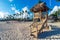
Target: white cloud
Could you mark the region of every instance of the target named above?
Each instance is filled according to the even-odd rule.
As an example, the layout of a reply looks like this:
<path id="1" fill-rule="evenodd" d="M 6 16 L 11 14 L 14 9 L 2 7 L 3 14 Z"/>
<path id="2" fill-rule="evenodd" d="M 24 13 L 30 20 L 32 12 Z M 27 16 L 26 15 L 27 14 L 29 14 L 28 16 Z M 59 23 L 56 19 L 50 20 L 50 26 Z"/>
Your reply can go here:
<path id="1" fill-rule="evenodd" d="M 26 6 L 23 8 L 22 9 L 24 12 L 23 15 L 23 19 L 28 17 L 30 15 L 24 11 L 28 10 L 26 11 L 29 11 L 28 7 Z"/>
<path id="2" fill-rule="evenodd" d="M 60 10 L 60 5 L 59 8 Z"/>
<path id="3" fill-rule="evenodd" d="M 0 13 L 0 18 L 3 18 L 4 16 L 4 15 L 1 11 Z"/>
<path id="4" fill-rule="evenodd" d="M 16 11 L 14 12 L 19 14 L 19 10 L 14 10 Z"/>
<path id="5" fill-rule="evenodd" d="M 26 7 L 22 8 L 22 9 L 24 12 L 23 14 L 19 16 L 19 15 L 14 18 L 24 18 L 22 19 L 32 16 L 32 14 L 29 15 L 28 12 L 25 12 L 27 10 L 28 11 L 30 10 Z M 11 10 L 15 12 L 16 13 L 20 14 L 19 9 L 18 11 L 15 7 L 11 7 Z"/>
<path id="6" fill-rule="evenodd" d="M 9 0 L 11 2 L 14 0 Z"/>
<path id="7" fill-rule="evenodd" d="M 15 6 L 15 4 L 11 4 L 10 6 L 13 7 L 11 6 Z"/>
<path id="8" fill-rule="evenodd" d="M 23 13 L 23 18 L 27 18 L 28 17 L 28 13 Z"/>
<path id="9" fill-rule="evenodd" d="M 57 10 L 60 9 L 60 6 L 54 6 L 53 10 L 49 13 L 49 15 L 54 13 L 53 12 L 59 11 Z"/>
<path id="10" fill-rule="evenodd" d="M 11 7 L 11 10 L 16 10 L 16 8 L 15 7 Z"/>
<path id="11" fill-rule="evenodd" d="M 20 13 L 19 10 L 18 11 L 15 7 L 11 7 L 11 10 L 14 11 L 14 12 L 19 14 Z"/>
<path id="12" fill-rule="evenodd" d="M 29 11 L 27 6 L 25 6 L 25 7 L 21 9 L 25 12 L 26 10 Z"/>
<path id="13" fill-rule="evenodd" d="M 58 8 L 60 7 L 56 6 L 53 8 L 53 11 L 58 11 Z"/>
<path id="14" fill-rule="evenodd" d="M 0 10 L 0 18 L 4 18 L 8 16 L 9 14 L 9 12 L 1 12 Z"/>

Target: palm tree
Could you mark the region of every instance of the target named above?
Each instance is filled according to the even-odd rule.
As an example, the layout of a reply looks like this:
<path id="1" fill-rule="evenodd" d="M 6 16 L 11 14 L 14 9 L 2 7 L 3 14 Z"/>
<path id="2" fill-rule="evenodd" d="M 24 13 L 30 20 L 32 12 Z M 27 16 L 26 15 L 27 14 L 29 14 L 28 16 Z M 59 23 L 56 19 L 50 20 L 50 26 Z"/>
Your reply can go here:
<path id="1" fill-rule="evenodd" d="M 59 16 L 58 16 L 60 13 L 60 9 L 57 10 L 59 11 L 55 11 L 53 14 L 49 15 L 54 17 L 52 18 L 56 21 L 57 21 Z"/>
<path id="2" fill-rule="evenodd" d="M 26 14 L 26 21 L 28 17 L 28 12 L 29 14 L 28 10 L 25 10 Z"/>
<path id="3" fill-rule="evenodd" d="M 16 14 L 13 14 L 14 17 Z"/>
<path id="4" fill-rule="evenodd" d="M 21 22 L 23 19 L 23 12 L 19 12 L 21 13 L 19 14 L 21 17 Z"/>

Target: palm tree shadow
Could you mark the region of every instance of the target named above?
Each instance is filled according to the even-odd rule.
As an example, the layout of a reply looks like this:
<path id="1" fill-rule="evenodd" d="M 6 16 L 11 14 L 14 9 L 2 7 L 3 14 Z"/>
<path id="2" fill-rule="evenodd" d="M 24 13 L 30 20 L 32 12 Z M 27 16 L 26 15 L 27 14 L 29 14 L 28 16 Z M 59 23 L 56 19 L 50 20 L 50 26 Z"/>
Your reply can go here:
<path id="1" fill-rule="evenodd" d="M 38 36 L 39 39 L 49 37 L 55 35 L 60 34 L 60 28 L 59 28 L 56 26 L 51 26 L 53 31 L 46 31 L 42 33 L 39 33 Z"/>

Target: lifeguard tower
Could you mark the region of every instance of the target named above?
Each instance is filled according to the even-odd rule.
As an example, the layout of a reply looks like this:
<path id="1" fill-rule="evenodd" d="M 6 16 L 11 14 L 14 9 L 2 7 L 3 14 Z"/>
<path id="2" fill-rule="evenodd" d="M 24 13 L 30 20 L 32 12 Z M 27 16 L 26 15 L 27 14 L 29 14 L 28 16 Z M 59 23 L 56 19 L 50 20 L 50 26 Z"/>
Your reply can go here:
<path id="1" fill-rule="evenodd" d="M 34 6 L 31 10 L 34 14 L 33 21 L 33 22 L 30 26 L 31 36 L 35 37 L 34 38 L 34 40 L 37 40 L 38 34 L 42 32 L 50 30 L 49 29 L 49 27 L 47 23 L 48 16 L 48 12 L 47 12 L 49 9 L 43 1 L 42 3 L 40 3 Z M 43 14 L 44 12 L 44 16 Z"/>

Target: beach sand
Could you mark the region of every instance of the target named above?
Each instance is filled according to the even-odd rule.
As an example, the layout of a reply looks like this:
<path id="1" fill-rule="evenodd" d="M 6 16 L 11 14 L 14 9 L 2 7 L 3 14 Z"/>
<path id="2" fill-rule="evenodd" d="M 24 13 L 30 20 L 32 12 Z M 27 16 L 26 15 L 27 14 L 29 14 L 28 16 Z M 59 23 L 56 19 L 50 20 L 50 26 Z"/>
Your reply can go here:
<path id="1" fill-rule="evenodd" d="M 10 21 L 8 22 L 0 22 L 0 40 L 33 40 L 33 37 L 30 36 L 30 32 L 29 25 L 33 24 L 31 23 L 33 22 L 22 22 L 14 21 Z M 43 40 L 48 39 L 46 40 L 50 39 L 48 40 L 56 38 L 60 38 L 60 22 L 57 22 L 53 23 L 47 23 L 51 26 L 52 30 L 45 32 L 39 34 L 38 39 L 39 40 Z"/>

